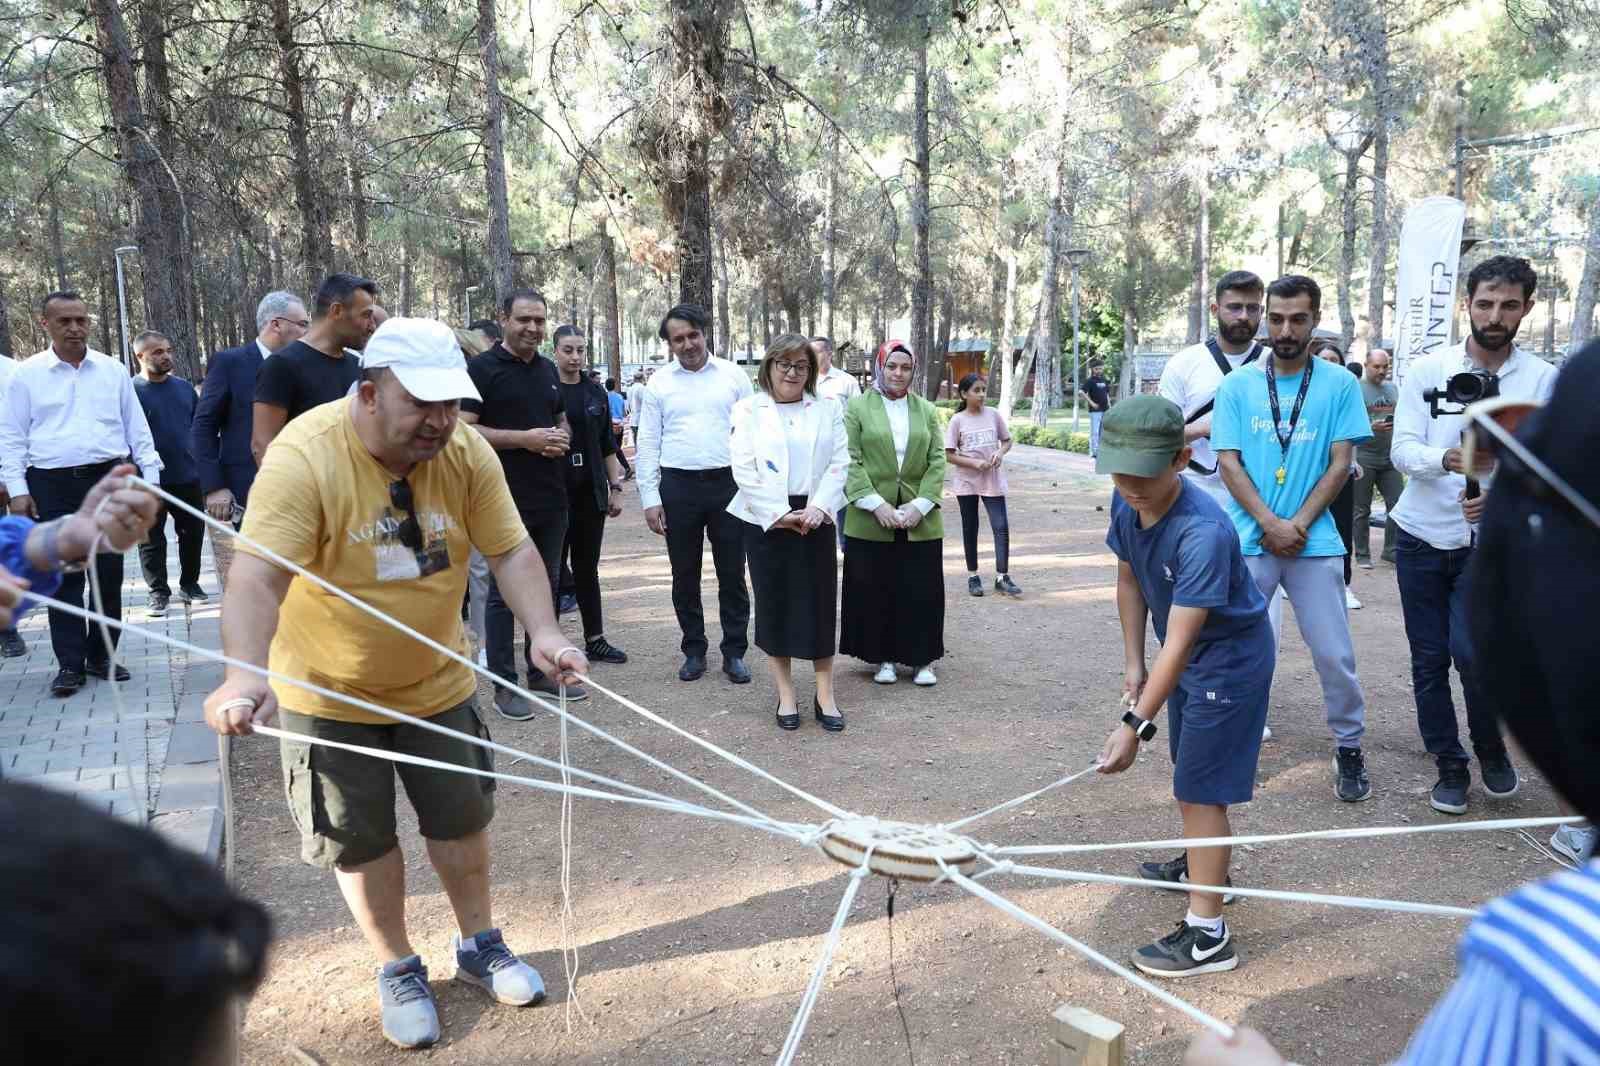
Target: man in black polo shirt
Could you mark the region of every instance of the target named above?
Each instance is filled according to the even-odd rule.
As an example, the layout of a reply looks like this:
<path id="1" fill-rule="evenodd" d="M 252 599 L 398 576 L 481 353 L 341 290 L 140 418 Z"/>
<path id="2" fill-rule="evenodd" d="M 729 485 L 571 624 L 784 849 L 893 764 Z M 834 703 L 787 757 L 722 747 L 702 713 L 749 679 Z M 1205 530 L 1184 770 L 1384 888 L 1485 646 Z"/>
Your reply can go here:
<path id="1" fill-rule="evenodd" d="M 554 599 L 560 558 L 568 520 L 564 463 L 571 447 L 557 369 L 552 361 L 537 354 L 547 327 L 547 301 L 537 290 L 517 289 L 504 299 L 501 311 L 502 340 L 470 361 L 468 369 L 482 399 L 462 399 L 461 421 L 473 425 L 499 454 L 510 491 L 525 526 L 545 565 Z M 489 668 L 505 679 L 516 681 L 513 615 L 492 577 L 487 597 L 485 623 Z M 496 689 L 495 708 L 504 717 L 517 721 L 531 718 L 534 710 L 528 701 L 502 688 Z M 559 691 L 555 682 L 533 666 L 526 638 L 523 651 L 530 689 L 553 695 Z M 568 689 L 568 700 L 588 698 L 582 689 Z"/>
<path id="2" fill-rule="evenodd" d="M 309 409 L 344 397 L 361 375 L 359 353 L 379 324 L 376 282 L 348 273 L 335 273 L 326 278 L 315 294 L 312 326 L 304 337 L 275 352 L 258 371 L 253 412 L 251 449 L 258 466 L 271 442 L 287 423 Z"/>

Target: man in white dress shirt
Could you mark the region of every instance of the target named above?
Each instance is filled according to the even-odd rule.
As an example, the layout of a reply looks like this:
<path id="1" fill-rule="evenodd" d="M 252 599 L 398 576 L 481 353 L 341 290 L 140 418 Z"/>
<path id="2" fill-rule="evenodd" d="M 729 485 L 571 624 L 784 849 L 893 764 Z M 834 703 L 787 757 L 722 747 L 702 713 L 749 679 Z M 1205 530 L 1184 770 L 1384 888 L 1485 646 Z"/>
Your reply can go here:
<path id="1" fill-rule="evenodd" d="M 1557 376 L 1557 369 L 1513 344 L 1523 318 L 1532 307 L 1538 277 L 1525 259 L 1499 255 L 1476 265 L 1467 277 L 1465 301 L 1472 332 L 1464 342 L 1419 358 L 1406 367 L 1396 410 L 1391 459 L 1408 480 L 1390 519 L 1396 524 L 1397 579 L 1410 651 L 1419 730 L 1427 751 L 1436 758 L 1440 777 L 1430 793 L 1430 807 L 1457 816 L 1467 810 L 1469 756 L 1460 742 L 1448 671 L 1453 659 L 1460 677 L 1470 733 L 1485 791 L 1496 799 L 1517 793 L 1520 781 L 1499 731 L 1499 717 L 1477 672 L 1467 626 L 1468 576 L 1478 523 L 1490 488 L 1486 479 L 1479 481 L 1477 494 L 1471 494 L 1461 454 L 1462 406 L 1443 401 L 1449 379 L 1457 374 L 1492 375 L 1500 395 L 1542 404 L 1549 398 Z M 1427 391 L 1437 390 L 1439 417 L 1432 417 Z M 1490 379 L 1477 375 L 1472 382 L 1481 385 Z"/>
<path id="2" fill-rule="evenodd" d="M 750 673 L 743 660 L 747 650 L 750 601 L 744 573 L 743 522 L 726 511 L 737 490 L 731 471 L 731 412 L 735 403 L 754 392 L 749 376 L 734 363 L 709 355 L 704 334 L 710 323 L 708 311 L 696 305 L 680 304 L 671 309 L 660 325 L 659 336 L 669 344 L 674 360 L 652 376 L 642 396 L 635 463 L 640 498 L 649 530 L 666 538 L 672 574 L 672 601 L 682 633 L 680 680 L 693 681 L 704 675 L 708 648 L 701 594 L 701 563 L 705 539 L 709 538 L 717 574 L 723 670 L 736 685 L 750 682 Z"/>
<path id="3" fill-rule="evenodd" d="M 42 302 L 42 321 L 52 345 L 17 367 L 0 414 L 0 478 L 10 496 L 10 512 L 44 521 L 75 513 L 90 489 L 119 462 L 133 460 L 147 480 L 158 483 L 162 464 L 127 369 L 118 361 L 87 347 L 90 316 L 82 299 L 75 292 L 54 292 Z M 52 646 L 60 669 L 51 684 L 51 696 L 68 697 L 85 684 L 86 674 L 107 679 L 111 667 L 97 627 L 62 611 L 49 611 Z M 121 616 L 122 554 L 109 552 L 98 555 L 95 564 L 105 602 L 94 608 L 115 619 Z M 56 598 L 71 604 L 83 604 L 85 581 L 83 572 L 66 574 Z M 116 678 L 126 681 L 128 672 L 118 665 Z"/>
<path id="4" fill-rule="evenodd" d="M 861 395 L 861 387 L 855 376 L 834 365 L 834 345 L 831 338 L 822 336 L 812 338 L 812 347 L 818 359 L 818 375 L 816 385 L 816 395 L 820 398 L 830 398 L 836 400 L 842 409 L 848 406 L 851 400 Z M 844 551 L 846 544 L 844 528 L 847 505 L 837 512 L 835 526 L 840 552 Z"/>

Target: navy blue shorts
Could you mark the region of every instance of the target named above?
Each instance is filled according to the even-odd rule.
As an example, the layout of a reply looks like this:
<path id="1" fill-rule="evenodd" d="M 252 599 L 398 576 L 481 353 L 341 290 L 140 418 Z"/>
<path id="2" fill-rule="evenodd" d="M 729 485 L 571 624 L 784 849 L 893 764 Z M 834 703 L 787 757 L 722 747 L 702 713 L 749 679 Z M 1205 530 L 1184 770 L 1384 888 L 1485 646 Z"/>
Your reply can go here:
<path id="1" fill-rule="evenodd" d="M 1174 764 L 1173 790 L 1176 800 L 1193 804 L 1232 805 L 1251 800 L 1270 696 L 1270 683 L 1241 691 L 1218 690 L 1191 694 L 1178 687 L 1167 702 L 1169 745 Z"/>

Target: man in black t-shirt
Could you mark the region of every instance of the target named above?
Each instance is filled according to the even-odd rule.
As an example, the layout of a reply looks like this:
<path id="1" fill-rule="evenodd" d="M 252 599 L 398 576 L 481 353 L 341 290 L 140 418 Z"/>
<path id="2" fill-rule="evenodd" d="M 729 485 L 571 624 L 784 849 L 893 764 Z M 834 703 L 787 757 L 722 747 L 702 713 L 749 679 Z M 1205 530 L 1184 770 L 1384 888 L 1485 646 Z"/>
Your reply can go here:
<path id="1" fill-rule="evenodd" d="M 1097 457 L 1100 438 L 1101 422 L 1110 405 L 1108 385 L 1099 368 L 1095 366 L 1083 387 L 1083 391 L 1089 402 L 1090 446 L 1091 457 Z"/>
<path id="2" fill-rule="evenodd" d="M 544 563 L 555 600 L 559 564 L 568 522 L 568 501 L 565 468 L 571 444 L 556 365 L 537 352 L 545 337 L 548 304 L 537 290 L 518 289 L 506 298 L 501 309 L 502 340 L 470 361 L 467 368 L 482 398 L 462 400 L 460 421 L 472 425 L 498 453 L 514 501 L 525 526 Z M 489 668 L 503 678 L 516 682 L 513 616 L 492 578 L 486 600 L 485 627 Z M 533 717 L 533 708 L 526 700 L 503 688 L 496 688 L 495 707 L 502 716 L 516 721 Z M 558 685 L 533 666 L 525 643 L 528 689 L 554 696 Z M 568 700 L 587 698 L 581 688 L 568 690 Z"/>
<path id="3" fill-rule="evenodd" d="M 271 442 L 289 421 L 310 409 L 343 397 L 360 377 L 360 358 L 347 349 L 362 350 L 378 324 L 377 283 L 355 275 L 337 272 L 325 279 L 315 294 L 312 326 L 302 339 L 285 346 L 263 362 L 257 377 L 251 443 L 252 452 L 258 465 Z"/>

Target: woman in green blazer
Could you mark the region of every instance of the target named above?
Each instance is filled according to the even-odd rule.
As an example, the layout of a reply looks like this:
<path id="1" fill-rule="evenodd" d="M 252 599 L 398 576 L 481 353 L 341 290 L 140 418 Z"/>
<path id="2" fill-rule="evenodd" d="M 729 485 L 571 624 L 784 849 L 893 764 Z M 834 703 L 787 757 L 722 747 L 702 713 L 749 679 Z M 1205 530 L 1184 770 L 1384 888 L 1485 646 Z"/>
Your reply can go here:
<path id="1" fill-rule="evenodd" d="M 873 680 L 890 685 L 898 679 L 895 663 L 912 666 L 918 686 L 938 683 L 930 664 L 943 656 L 944 595 L 941 499 L 946 465 L 942 432 L 934 405 L 908 392 L 916 358 L 903 342 L 890 340 L 878 349 L 876 390 L 852 399 L 844 415 L 850 460 L 846 484 L 847 511 L 840 652 L 880 666 Z"/>

